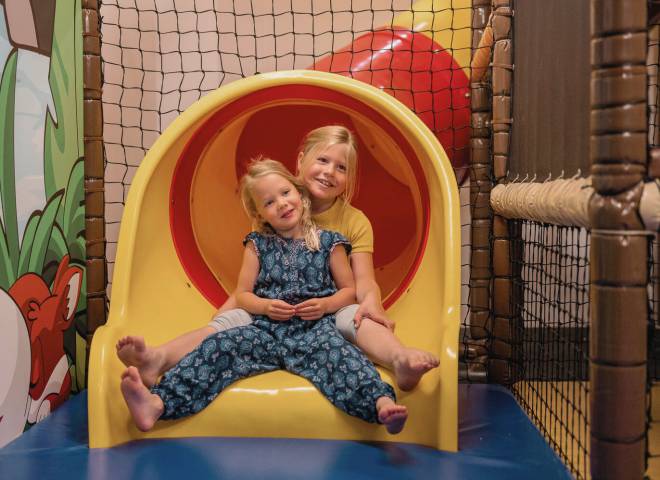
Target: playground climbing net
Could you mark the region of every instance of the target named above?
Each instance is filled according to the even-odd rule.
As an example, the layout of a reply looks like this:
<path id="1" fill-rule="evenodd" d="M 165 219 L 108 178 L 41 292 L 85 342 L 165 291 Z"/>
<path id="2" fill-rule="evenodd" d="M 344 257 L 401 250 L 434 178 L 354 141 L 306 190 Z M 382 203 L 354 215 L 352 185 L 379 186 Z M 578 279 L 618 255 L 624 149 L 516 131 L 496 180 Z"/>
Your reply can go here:
<path id="1" fill-rule="evenodd" d="M 583 228 L 552 225 L 524 220 L 511 221 L 513 284 L 513 325 L 512 360 L 513 378 L 511 389 L 518 400 L 565 463 L 577 478 L 586 478 L 588 470 L 588 446 L 589 430 L 588 399 L 589 395 L 588 354 L 589 324 L 589 260 L 590 232 Z"/>
<path id="2" fill-rule="evenodd" d="M 104 137 L 106 161 L 106 229 L 109 296 L 120 222 L 124 204 L 132 179 L 145 154 L 160 134 L 177 116 L 198 99 L 219 87 L 255 74 L 281 70 L 314 68 L 315 64 L 340 49 L 360 58 L 369 59 L 374 50 L 370 35 L 377 31 L 392 29 L 400 16 L 411 11 L 412 0 L 236 0 L 198 0 L 194 2 L 169 0 L 103 0 L 100 5 L 102 50 Z M 414 67 L 410 61 L 396 62 L 392 60 L 380 65 L 367 61 L 361 68 L 370 77 L 380 75 L 396 79 L 383 88 L 398 98 L 413 98 L 412 107 L 440 137 L 452 128 L 444 121 L 456 110 L 455 101 L 461 100 L 464 117 L 469 120 L 469 101 L 450 97 L 449 104 L 444 106 L 436 101 L 439 87 L 430 70 L 441 75 L 444 68 L 451 78 L 454 66 L 433 60 Z M 452 56 L 469 47 L 471 16 L 470 2 L 437 2 L 453 6 L 415 13 L 435 19 L 423 33 L 428 36 L 443 34 L 451 40 L 438 51 L 436 46 L 414 43 L 415 55 L 446 53 Z M 470 223 L 469 180 L 461 186 L 461 218 L 463 226 L 463 319 L 468 319 L 469 232 Z M 467 144 L 448 148 L 448 154 L 467 156 Z M 457 179 L 467 178 L 467 166 L 456 168 Z M 462 126 L 467 140 L 469 126 L 467 121 Z M 434 78 L 433 82 L 418 82 L 423 77 Z M 336 73 L 352 75 L 349 70 Z"/>

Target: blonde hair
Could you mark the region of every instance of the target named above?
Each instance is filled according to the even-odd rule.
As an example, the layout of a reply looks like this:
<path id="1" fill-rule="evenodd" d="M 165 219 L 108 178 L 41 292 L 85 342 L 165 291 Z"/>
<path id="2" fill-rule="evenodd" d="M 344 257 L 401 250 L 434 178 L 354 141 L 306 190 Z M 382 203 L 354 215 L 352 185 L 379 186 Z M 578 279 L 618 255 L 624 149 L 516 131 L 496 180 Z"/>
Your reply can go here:
<path id="1" fill-rule="evenodd" d="M 307 134 L 303 140 L 300 149 L 303 155 L 300 162 L 298 175 L 302 177 L 302 172 L 306 169 L 306 165 L 311 161 L 323 150 L 335 145 L 346 145 L 346 178 L 347 180 L 345 192 L 340 196 L 343 200 L 345 205 L 349 205 L 355 192 L 357 180 L 357 147 L 354 134 L 346 127 L 339 125 L 329 125 L 314 129 Z"/>
<path id="2" fill-rule="evenodd" d="M 258 232 L 273 235 L 278 234 L 259 214 L 253 196 L 253 187 L 257 180 L 271 174 L 275 174 L 280 176 L 291 183 L 301 195 L 302 209 L 301 224 L 305 243 L 310 250 L 319 251 L 320 243 L 317 228 L 311 217 L 311 203 L 307 193 L 301 181 L 296 177 L 281 163 L 273 159 L 262 157 L 258 157 L 251 161 L 240 182 L 240 195 L 244 210 L 257 226 Z"/>

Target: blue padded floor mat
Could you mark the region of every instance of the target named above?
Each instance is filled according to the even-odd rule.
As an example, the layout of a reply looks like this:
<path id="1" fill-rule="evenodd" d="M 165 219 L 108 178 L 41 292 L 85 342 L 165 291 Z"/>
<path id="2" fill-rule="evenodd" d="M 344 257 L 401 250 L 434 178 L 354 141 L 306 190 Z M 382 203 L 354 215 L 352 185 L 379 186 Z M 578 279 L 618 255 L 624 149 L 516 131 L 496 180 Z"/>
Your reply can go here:
<path id="1" fill-rule="evenodd" d="M 87 446 L 87 399 L 86 391 L 69 400 L 49 417 L 0 450 L 0 477 L 10 479 L 138 479 L 142 480 L 193 479 L 280 479 L 284 480 L 309 479 L 499 479 L 552 480 L 573 478 L 524 413 L 508 390 L 495 385 L 461 384 L 459 388 L 459 453 L 448 453 L 421 446 L 395 443 L 283 439 L 199 438 L 135 441 L 114 448 L 90 450 Z"/>

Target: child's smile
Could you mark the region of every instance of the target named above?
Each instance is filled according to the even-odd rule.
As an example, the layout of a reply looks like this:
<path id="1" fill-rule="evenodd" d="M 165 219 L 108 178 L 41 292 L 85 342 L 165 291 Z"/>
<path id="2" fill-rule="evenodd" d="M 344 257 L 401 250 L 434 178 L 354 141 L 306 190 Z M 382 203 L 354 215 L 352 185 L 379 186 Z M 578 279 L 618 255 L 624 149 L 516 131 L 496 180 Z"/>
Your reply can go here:
<path id="1" fill-rule="evenodd" d="M 286 219 L 290 218 L 291 216 L 295 214 L 295 209 L 293 208 L 290 209 L 285 212 L 285 213 L 281 215 L 281 218 Z"/>
<path id="2" fill-rule="evenodd" d="M 332 188 L 335 186 L 334 183 L 328 181 L 322 178 L 317 178 L 316 181 L 320 183 L 322 187 L 328 188 Z"/>

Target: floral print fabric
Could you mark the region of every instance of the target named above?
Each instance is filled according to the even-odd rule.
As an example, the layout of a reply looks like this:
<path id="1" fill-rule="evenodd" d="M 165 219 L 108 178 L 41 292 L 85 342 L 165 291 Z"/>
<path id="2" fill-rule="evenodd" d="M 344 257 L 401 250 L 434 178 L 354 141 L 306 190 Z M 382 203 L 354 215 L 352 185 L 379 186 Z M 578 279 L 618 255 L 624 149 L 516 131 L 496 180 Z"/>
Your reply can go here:
<path id="1" fill-rule="evenodd" d="M 308 379 L 337 407 L 349 414 L 370 422 L 377 422 L 376 399 L 385 395 L 395 400 L 394 389 L 381 380 L 374 366 L 361 351 L 344 339 L 336 329 L 333 315 L 327 315 L 316 321 L 305 321 L 296 316 L 285 322 L 273 321 L 263 315 L 255 315 L 253 324 L 212 334 L 163 376 L 160 382 L 152 388 L 152 392 L 160 396 L 165 406 L 163 419 L 175 419 L 196 413 L 204 408 L 225 388 L 238 379 L 279 369 L 283 369 Z M 345 238 L 335 232 L 319 231 L 321 248 L 315 252 L 307 249 L 303 241 L 284 239 L 278 236 L 250 233 L 244 242 L 253 242 L 260 261 L 260 271 L 254 287 L 255 294 L 263 298 L 279 299 L 295 304 L 310 298 L 330 296 L 337 291 L 329 270 L 329 258 L 334 246 L 343 245 L 350 251 L 350 246 Z"/>

